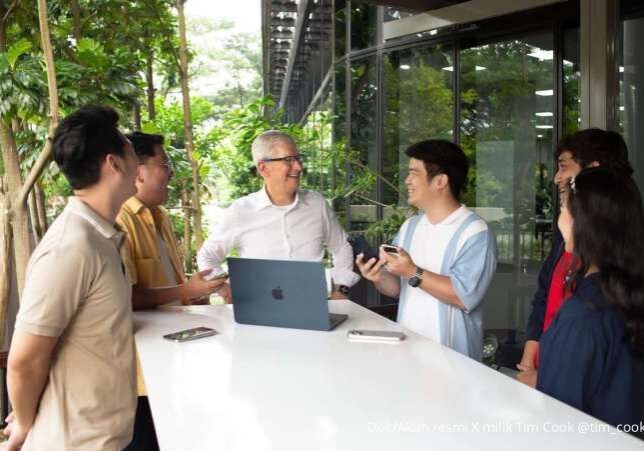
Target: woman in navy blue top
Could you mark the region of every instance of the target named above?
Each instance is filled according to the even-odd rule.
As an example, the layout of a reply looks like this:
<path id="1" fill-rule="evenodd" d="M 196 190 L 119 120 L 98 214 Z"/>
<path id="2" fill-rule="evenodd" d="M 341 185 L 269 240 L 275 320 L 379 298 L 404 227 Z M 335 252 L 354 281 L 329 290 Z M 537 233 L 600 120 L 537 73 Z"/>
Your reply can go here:
<path id="1" fill-rule="evenodd" d="M 558 224 L 564 238 L 566 249 L 575 255 L 568 282 L 573 295 L 565 302 L 551 325 L 541 338 L 540 366 L 537 375 L 537 389 L 613 425 L 639 424 L 643 417 L 644 405 L 644 252 L 644 215 L 640 193 L 632 179 L 620 176 L 606 169 L 587 169 L 571 180 L 570 189 L 564 197 Z"/>

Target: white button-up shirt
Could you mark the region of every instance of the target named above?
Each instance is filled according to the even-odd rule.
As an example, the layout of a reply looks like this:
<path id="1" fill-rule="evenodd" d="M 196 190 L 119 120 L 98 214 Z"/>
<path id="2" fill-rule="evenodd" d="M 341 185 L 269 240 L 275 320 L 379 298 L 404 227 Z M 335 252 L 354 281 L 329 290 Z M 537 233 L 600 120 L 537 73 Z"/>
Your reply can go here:
<path id="1" fill-rule="evenodd" d="M 240 257 L 281 260 L 323 261 L 326 246 L 331 253 L 333 262 L 331 276 L 335 284 L 352 286 L 359 280 L 359 276 L 353 272 L 353 252 L 347 241 L 347 234 L 340 225 L 334 213 L 321 194 L 312 191 L 298 190 L 294 202 L 287 206 L 277 206 L 272 203 L 265 188 L 237 200 L 225 211 L 198 253 L 197 262 L 200 270 L 212 268 L 219 270 L 222 262 L 232 250 L 236 249 Z"/>

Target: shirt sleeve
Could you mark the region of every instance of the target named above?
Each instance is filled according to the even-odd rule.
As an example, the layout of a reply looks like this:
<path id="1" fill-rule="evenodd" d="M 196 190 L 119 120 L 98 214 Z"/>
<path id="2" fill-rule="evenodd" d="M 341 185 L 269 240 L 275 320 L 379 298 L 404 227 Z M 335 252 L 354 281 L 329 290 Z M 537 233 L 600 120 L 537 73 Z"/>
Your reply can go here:
<path id="1" fill-rule="evenodd" d="M 233 204 L 223 212 L 220 220 L 213 228 L 208 239 L 203 244 L 197 255 L 197 264 L 200 271 L 207 269 L 213 269 L 215 274 L 222 271 L 221 264 L 228 255 L 232 249 L 236 247 L 236 222 L 236 206 Z"/>
<path id="2" fill-rule="evenodd" d="M 334 212 L 326 200 L 322 199 L 323 207 L 323 218 L 325 226 L 326 237 L 325 238 L 326 244 L 332 255 L 333 265 L 331 271 L 331 275 L 332 279 L 335 284 L 344 285 L 349 287 L 354 285 L 358 282 L 360 278 L 353 270 L 354 264 L 353 255 L 353 251 L 347 240 L 347 234 L 338 221 Z"/>
<path id="3" fill-rule="evenodd" d="M 530 340 L 539 341 L 542 334 L 547 305 L 547 299 L 552 279 L 553 271 L 561 255 L 562 251 L 563 242 L 560 235 L 556 232 L 550 252 L 539 273 L 537 290 L 533 298 L 531 311 L 526 328 L 526 340 Z"/>
<path id="4" fill-rule="evenodd" d="M 16 321 L 16 329 L 30 334 L 49 337 L 57 337 L 61 336 L 81 305 L 86 296 L 89 281 L 93 278 L 91 272 L 92 263 L 88 257 L 69 249 L 55 249 L 40 256 L 30 263 L 19 310 Z"/>
<path id="5" fill-rule="evenodd" d="M 588 319 L 587 315 L 563 315 L 552 324 L 540 345 L 540 362 L 537 377 L 537 389 L 576 408 L 583 410 L 585 394 L 594 393 L 602 373 L 601 362 L 607 353 L 606 348 L 599 336 L 601 332 L 596 326 L 596 322 Z M 562 309 L 560 316 L 564 313 Z"/>
<path id="6" fill-rule="evenodd" d="M 450 278 L 454 291 L 465 307 L 465 313 L 469 313 L 480 304 L 489 286 L 496 269 L 497 261 L 496 241 L 491 230 L 488 228 L 468 238 L 459 251 L 447 274 Z"/>

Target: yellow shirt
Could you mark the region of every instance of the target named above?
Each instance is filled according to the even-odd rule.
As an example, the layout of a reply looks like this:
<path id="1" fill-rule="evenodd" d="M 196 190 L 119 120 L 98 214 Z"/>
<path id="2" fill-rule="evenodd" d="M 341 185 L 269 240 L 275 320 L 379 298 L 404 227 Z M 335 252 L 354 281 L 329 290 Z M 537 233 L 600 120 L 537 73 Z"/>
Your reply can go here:
<path id="1" fill-rule="evenodd" d="M 157 244 L 157 233 L 160 233 L 167 246 L 177 283 L 185 283 L 185 276 L 177 243 L 166 212 L 160 207 L 147 208 L 137 197 L 132 197 L 124 203 L 116 220 L 125 233 L 125 242 L 122 253 L 124 261 L 128 269 L 133 285 L 139 284 L 144 287 L 151 288 L 168 285 L 168 282 Z"/>
<path id="2" fill-rule="evenodd" d="M 178 247 L 167 213 L 160 207 L 147 208 L 140 200 L 133 196 L 124 203 L 116 219 L 117 223 L 125 233 L 125 241 L 121 252 L 123 260 L 128 270 L 133 285 L 139 284 L 144 287 L 150 288 L 169 285 L 157 242 L 157 232 L 161 235 L 167 246 L 168 252 L 175 274 L 175 278 L 178 284 L 185 283 L 185 276 Z M 140 362 L 137 354 L 137 391 L 139 396 L 146 396 L 146 391 Z"/>

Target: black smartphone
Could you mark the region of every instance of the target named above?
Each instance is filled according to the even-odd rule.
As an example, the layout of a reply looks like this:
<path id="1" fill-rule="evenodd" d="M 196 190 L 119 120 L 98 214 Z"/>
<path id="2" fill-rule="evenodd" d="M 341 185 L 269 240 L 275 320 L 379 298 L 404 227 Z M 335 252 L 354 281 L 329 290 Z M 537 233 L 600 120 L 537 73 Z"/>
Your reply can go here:
<path id="1" fill-rule="evenodd" d="M 349 242 L 353 250 L 354 254 L 354 259 L 359 254 L 364 254 L 363 259 L 363 263 L 375 257 L 376 261 L 380 258 L 379 257 L 376 251 L 372 248 L 363 235 L 356 235 L 358 236 L 348 238 L 348 242 Z"/>

